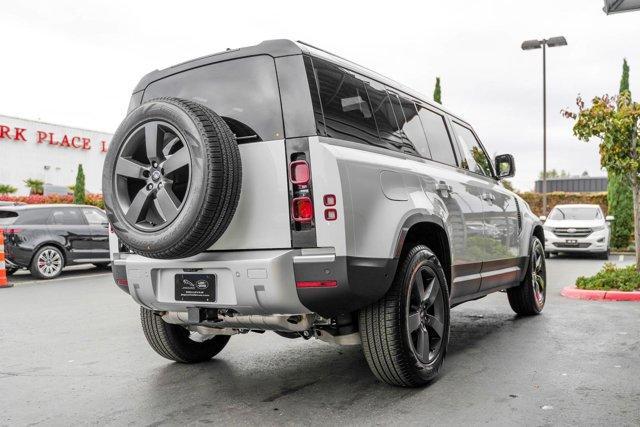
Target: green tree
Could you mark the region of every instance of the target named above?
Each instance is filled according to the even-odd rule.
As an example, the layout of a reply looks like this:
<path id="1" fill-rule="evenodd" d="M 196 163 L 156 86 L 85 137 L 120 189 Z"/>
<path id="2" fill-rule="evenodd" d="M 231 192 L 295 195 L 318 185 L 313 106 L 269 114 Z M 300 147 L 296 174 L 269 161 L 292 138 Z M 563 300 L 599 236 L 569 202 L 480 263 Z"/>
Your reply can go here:
<path id="1" fill-rule="evenodd" d="M 434 101 L 440 104 L 442 104 L 441 97 L 441 88 L 440 77 L 436 77 L 435 89 L 434 90 L 433 97 Z"/>
<path id="2" fill-rule="evenodd" d="M 551 169 L 546 171 L 546 176 L 548 179 L 551 178 L 560 178 L 569 177 L 570 175 L 567 171 L 563 170 L 559 171 L 559 172 L 555 169 Z M 539 179 L 542 179 L 544 174 L 541 170 L 539 174 Z"/>
<path id="3" fill-rule="evenodd" d="M 6 195 L 7 194 L 12 194 L 16 192 L 17 190 L 17 188 L 12 186 L 8 184 L 0 184 L 0 194 Z"/>
<path id="4" fill-rule="evenodd" d="M 599 148 L 601 166 L 606 168 L 608 172 L 629 180 L 631 184 L 633 200 L 635 249 L 636 255 L 636 269 L 640 272 L 640 147 L 638 147 L 638 137 L 640 118 L 640 104 L 632 101 L 629 91 L 625 91 L 621 94 L 613 97 L 607 95 L 593 98 L 591 107 L 585 107 L 585 103 L 581 97 L 577 98 L 578 113 L 563 111 L 564 115 L 576 120 L 572 132 L 581 140 L 588 142 L 594 137 L 600 140 Z"/>
<path id="5" fill-rule="evenodd" d="M 76 180 L 74 187 L 74 204 L 85 204 L 86 200 L 85 183 L 85 176 L 83 170 L 82 164 L 79 164 L 77 173 Z"/>
<path id="6" fill-rule="evenodd" d="M 628 247 L 630 238 L 633 230 L 633 214 L 632 191 L 629 180 L 624 176 L 619 176 L 608 170 L 608 212 L 615 217 L 611 227 L 611 246 L 618 248 L 624 248 Z M 628 92 L 630 96 L 629 86 L 629 67 L 627 62 L 624 58 L 622 73 L 619 90 L 620 94 Z"/>
<path id="7" fill-rule="evenodd" d="M 25 184 L 30 190 L 30 194 L 33 195 L 42 195 L 44 192 L 44 183 L 43 181 L 38 179 L 29 178 L 23 181 Z"/>

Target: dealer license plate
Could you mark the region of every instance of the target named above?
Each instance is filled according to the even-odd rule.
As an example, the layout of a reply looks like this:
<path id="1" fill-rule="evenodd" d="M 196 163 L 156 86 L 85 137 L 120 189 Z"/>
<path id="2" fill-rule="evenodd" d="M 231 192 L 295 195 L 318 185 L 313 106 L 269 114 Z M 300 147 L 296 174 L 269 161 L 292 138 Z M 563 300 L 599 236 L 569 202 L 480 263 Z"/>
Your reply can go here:
<path id="1" fill-rule="evenodd" d="M 215 295 L 216 275 L 212 274 L 175 274 L 175 301 L 214 302 L 215 302 Z"/>

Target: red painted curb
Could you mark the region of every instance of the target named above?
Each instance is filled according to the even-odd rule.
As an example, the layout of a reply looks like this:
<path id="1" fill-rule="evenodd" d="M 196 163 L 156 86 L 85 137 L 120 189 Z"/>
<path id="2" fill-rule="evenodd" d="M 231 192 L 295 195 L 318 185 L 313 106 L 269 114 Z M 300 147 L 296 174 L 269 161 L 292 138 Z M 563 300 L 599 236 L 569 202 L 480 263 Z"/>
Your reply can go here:
<path id="1" fill-rule="evenodd" d="M 613 291 L 585 290 L 579 289 L 574 286 L 569 286 L 562 289 L 561 294 L 562 296 L 573 299 L 605 301 L 636 301 L 640 302 L 640 291 L 634 291 L 628 292 L 611 290 Z"/>

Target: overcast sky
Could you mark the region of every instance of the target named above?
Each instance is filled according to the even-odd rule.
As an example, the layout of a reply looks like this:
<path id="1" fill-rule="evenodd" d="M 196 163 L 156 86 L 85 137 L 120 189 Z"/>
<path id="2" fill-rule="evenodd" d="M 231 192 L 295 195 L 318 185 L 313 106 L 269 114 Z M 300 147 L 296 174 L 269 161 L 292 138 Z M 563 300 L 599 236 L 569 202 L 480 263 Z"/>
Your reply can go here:
<path id="1" fill-rule="evenodd" d="M 10 1 L 3 4 L 0 82 L 0 113 L 113 133 L 125 113 L 131 90 L 144 73 L 228 48 L 252 45 L 266 39 L 283 38 L 300 39 L 350 59 L 431 96 L 436 75 L 442 78 L 443 104 L 472 123 L 490 154 L 509 152 L 516 156 L 518 172 L 513 182 L 521 189 L 529 189 L 542 166 L 542 132 L 541 51 L 521 51 L 522 40 L 565 35 L 570 45 L 548 50 L 548 168 L 564 169 L 576 175 L 585 170 L 594 176 L 601 175 L 597 145 L 580 142 L 571 136 L 572 122 L 559 116 L 561 108 L 573 106 L 578 92 L 588 98 L 598 94 L 618 92 L 622 58 L 627 57 L 631 67 L 631 91 L 640 96 L 640 12 L 608 16 L 602 12 L 603 0 L 469 1 L 332 1 L 315 2 L 293 1 L 90 1 Z"/>

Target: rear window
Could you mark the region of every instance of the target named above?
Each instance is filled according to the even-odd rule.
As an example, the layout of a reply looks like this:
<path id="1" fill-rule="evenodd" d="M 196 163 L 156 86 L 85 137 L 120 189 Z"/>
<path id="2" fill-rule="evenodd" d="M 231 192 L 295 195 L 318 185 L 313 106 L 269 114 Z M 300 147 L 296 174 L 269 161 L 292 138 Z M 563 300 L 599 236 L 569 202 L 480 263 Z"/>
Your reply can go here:
<path id="1" fill-rule="evenodd" d="M 263 55 L 217 63 L 193 69 L 167 77 L 152 83 L 145 89 L 143 101 L 166 96 L 176 97 L 194 101 L 205 105 L 224 118 L 238 139 L 239 143 L 279 139 L 284 138 L 281 106 L 274 61 L 271 57 Z"/>
<path id="2" fill-rule="evenodd" d="M 4 210 L 0 211 L 0 225 L 6 225 L 13 224 L 13 223 L 18 216 L 18 213 L 13 211 L 7 211 Z"/>

